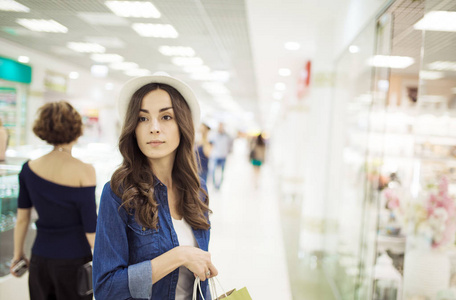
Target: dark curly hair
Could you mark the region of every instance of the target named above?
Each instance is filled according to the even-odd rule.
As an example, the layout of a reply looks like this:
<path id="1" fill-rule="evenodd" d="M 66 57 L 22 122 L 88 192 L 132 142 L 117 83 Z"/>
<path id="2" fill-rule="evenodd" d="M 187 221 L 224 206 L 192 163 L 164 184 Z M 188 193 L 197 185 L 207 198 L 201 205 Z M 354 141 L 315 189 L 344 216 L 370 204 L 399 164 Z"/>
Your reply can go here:
<path id="1" fill-rule="evenodd" d="M 79 113 L 66 101 L 61 101 L 55 102 L 48 103 L 39 108 L 38 112 L 39 116 L 35 121 L 33 128 L 33 132 L 41 139 L 52 145 L 66 144 L 74 141 L 82 135 L 83 129 L 82 119 Z"/>
<path id="2" fill-rule="evenodd" d="M 194 148 L 194 141 L 195 131 L 189 106 L 181 94 L 174 88 L 165 84 L 151 83 L 142 87 L 133 94 L 129 103 L 119 141 L 119 149 L 123 157 L 122 165 L 112 174 L 111 185 L 113 192 L 122 199 L 122 205 L 130 212 L 134 212 L 136 219 L 144 226 L 156 229 L 158 224 L 158 204 L 154 196 L 154 174 L 147 158 L 140 150 L 135 136 L 135 130 L 137 126 L 142 100 L 149 92 L 159 89 L 166 91 L 170 96 L 180 134 L 180 142 L 178 147 L 172 172 L 173 179 L 177 184 L 181 194 L 178 205 L 178 211 L 192 228 L 208 230 L 210 226 L 207 217 L 210 212 L 209 205 L 209 198 L 206 192 L 202 189 L 197 170 L 197 163 Z M 203 201 L 199 198 L 203 194 Z"/>

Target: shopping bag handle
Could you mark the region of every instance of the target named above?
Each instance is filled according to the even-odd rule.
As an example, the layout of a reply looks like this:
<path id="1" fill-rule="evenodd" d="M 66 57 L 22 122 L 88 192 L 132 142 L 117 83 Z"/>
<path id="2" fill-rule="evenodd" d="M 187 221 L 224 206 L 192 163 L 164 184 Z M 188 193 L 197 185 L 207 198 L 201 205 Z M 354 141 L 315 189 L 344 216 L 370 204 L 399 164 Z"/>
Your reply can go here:
<path id="1" fill-rule="evenodd" d="M 227 294 L 217 277 L 211 277 L 213 278 L 209 278 L 209 287 L 212 300 L 215 300 L 217 297 L 216 285 L 215 280 L 216 280 L 222 289 L 223 294 L 227 298 Z M 205 299 L 202 293 L 200 281 L 199 277 L 196 277 L 194 283 L 193 291 L 193 295 L 192 300 L 197 300 L 197 290 L 199 289 L 200 294 L 202 300 L 206 300 Z"/>

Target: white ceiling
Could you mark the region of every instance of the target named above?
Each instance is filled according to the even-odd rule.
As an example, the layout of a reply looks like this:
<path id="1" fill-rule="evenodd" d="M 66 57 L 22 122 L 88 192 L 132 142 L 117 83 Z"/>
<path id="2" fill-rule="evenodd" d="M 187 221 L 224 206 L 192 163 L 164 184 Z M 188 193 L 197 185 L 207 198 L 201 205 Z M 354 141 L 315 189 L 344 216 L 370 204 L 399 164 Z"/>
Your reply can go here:
<path id="1" fill-rule="evenodd" d="M 162 45 L 190 46 L 211 70 L 229 71 L 231 79 L 225 83 L 233 99 L 239 106 L 239 110 L 233 109 L 231 116 L 237 116 L 239 120 L 252 119 L 264 127 L 268 122 L 268 114 L 273 100 L 274 86 L 276 82 L 283 82 L 287 87 L 283 97 L 293 98 L 298 72 L 307 60 L 318 55 L 332 54 L 330 46 L 317 52 L 317 46 L 330 45 L 336 12 L 341 9 L 346 1 L 320 0 L 244 0 L 151 0 L 162 14 L 160 19 L 121 18 L 117 16 L 104 4 L 104 0 L 16 0 L 31 9 L 26 13 L 0 11 L 0 37 L 20 45 L 28 47 L 89 69 L 93 62 L 88 54 L 79 54 L 65 47 L 67 42 L 81 42 L 96 41 L 106 47 L 106 52 L 119 54 L 124 58 L 154 72 L 160 70 L 181 78 L 189 83 L 203 102 L 207 105 L 215 118 L 226 116 L 225 112 L 230 110 L 223 106 L 223 101 L 217 100 L 203 89 L 201 81 L 194 81 L 179 67 L 172 64 L 171 58 L 158 53 L 158 47 Z M 175 39 L 145 38 L 138 35 L 129 25 L 135 22 L 160 23 L 168 23 L 173 25 L 179 33 L 179 37 Z M 68 28 L 68 33 L 39 33 L 31 31 L 15 22 L 17 18 L 54 19 Z M 110 70 L 108 76 L 123 82 L 129 78 L 120 71 Z M 300 42 L 301 47 L 297 52 L 284 49 L 284 43 L 290 41 Z M 289 68 L 292 72 L 289 77 L 278 76 L 278 68 Z"/>

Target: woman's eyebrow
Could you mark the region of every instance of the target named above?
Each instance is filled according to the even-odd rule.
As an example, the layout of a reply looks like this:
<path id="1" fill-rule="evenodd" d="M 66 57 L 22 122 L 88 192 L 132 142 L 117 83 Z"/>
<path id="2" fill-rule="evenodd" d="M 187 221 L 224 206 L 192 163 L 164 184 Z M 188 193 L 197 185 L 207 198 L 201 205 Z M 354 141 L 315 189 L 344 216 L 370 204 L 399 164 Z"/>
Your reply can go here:
<path id="1" fill-rule="evenodd" d="M 163 108 L 158 111 L 161 112 L 171 109 L 173 109 L 173 107 L 165 107 L 167 108 Z"/>
<path id="2" fill-rule="evenodd" d="M 160 113 L 167 110 L 172 109 L 174 108 L 172 107 L 164 107 L 166 108 L 161 108 L 159 111 Z M 147 109 L 140 109 L 140 112 L 150 113 L 149 112 Z"/>

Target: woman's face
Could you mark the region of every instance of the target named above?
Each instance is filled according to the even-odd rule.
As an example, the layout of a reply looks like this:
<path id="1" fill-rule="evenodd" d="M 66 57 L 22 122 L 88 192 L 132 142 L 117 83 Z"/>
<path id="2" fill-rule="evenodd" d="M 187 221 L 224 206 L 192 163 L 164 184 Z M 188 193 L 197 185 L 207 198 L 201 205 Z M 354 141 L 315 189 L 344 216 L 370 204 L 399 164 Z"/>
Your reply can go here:
<path id="1" fill-rule="evenodd" d="M 158 160 L 168 159 L 173 163 L 176 150 L 180 142 L 180 135 L 178 125 L 176 121 L 171 99 L 168 93 L 162 89 L 158 89 L 150 92 L 143 98 L 138 119 L 138 123 L 135 130 L 136 137 L 138 145 L 142 153 L 152 162 Z"/>

